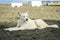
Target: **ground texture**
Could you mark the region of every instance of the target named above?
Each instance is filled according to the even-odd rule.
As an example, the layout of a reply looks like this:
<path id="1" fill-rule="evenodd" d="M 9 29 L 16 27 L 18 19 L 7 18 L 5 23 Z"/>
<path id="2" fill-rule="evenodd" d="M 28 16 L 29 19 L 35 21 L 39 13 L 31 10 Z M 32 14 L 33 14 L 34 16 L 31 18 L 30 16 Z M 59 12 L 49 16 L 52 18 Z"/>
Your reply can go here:
<path id="1" fill-rule="evenodd" d="M 56 29 L 58 28 L 47 28 L 39 30 L 38 29 L 32 30 L 25 30 L 13 31 L 9 32 L 11 31 L 6 31 L 2 29 L 9 27 L 7 26 L 9 26 L 8 23 L 3 24 L 2 22 L 0 25 L 0 40 L 60 40 L 60 28 Z M 52 24 L 57 24 L 60 26 L 59 24 L 60 22 L 60 21 L 52 21 L 54 22 L 50 21 L 48 21 L 44 20 L 49 24 L 50 24 L 54 23 Z M 12 26 L 11 23 L 10 26 Z M 51 22 L 52 22 L 53 23 L 51 23 Z"/>

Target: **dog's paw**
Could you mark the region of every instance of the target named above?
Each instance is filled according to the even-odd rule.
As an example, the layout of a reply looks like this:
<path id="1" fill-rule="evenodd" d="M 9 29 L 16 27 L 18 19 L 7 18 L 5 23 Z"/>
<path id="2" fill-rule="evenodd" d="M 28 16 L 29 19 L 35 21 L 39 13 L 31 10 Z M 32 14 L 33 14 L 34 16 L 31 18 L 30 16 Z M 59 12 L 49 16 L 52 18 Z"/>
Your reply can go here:
<path id="1" fill-rule="evenodd" d="M 6 31 L 11 31 L 13 30 L 7 29 L 3 29 Z"/>

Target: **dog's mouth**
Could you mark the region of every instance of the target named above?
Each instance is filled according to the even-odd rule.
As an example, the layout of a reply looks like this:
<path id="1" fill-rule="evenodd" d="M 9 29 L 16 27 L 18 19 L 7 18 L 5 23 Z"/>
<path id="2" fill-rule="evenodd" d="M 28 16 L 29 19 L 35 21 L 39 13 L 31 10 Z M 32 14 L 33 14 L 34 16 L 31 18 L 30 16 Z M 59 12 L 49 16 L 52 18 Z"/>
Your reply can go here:
<path id="1" fill-rule="evenodd" d="M 27 18 L 24 22 L 28 21 L 28 20 Z"/>

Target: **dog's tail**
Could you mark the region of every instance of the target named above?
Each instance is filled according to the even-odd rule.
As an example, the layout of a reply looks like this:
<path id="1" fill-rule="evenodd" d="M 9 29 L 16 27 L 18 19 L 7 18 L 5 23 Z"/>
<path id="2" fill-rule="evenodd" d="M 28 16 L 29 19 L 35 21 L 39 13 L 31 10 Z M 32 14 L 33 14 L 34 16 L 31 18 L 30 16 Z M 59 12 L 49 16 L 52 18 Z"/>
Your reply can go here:
<path id="1" fill-rule="evenodd" d="M 48 27 L 58 28 L 60 27 L 56 24 L 52 24 L 54 25 L 49 25 Z"/>

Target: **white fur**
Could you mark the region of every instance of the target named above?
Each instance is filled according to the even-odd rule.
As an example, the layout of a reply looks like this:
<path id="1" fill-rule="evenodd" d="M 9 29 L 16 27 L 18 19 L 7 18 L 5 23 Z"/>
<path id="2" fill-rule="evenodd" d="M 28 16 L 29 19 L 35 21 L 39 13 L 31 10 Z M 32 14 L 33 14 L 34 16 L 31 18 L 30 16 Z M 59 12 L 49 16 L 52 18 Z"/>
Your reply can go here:
<path id="1" fill-rule="evenodd" d="M 21 30 L 30 29 L 34 29 L 38 28 L 39 29 L 43 29 L 47 27 L 49 27 L 60 28 L 56 25 L 49 25 L 41 19 L 33 20 L 32 20 L 29 18 L 27 13 L 21 13 L 23 14 L 18 13 L 20 17 L 20 18 L 17 22 L 17 26 L 15 27 L 13 27 L 5 29 L 4 30 L 14 31 L 17 30 Z M 26 20 L 27 19 L 29 20 Z"/>
<path id="2" fill-rule="evenodd" d="M 48 27 L 48 24 L 44 21 L 42 19 L 39 19 L 35 20 L 35 22 L 38 27 L 38 29 L 42 29 Z"/>
<path id="3" fill-rule="evenodd" d="M 38 20 L 34 20 L 36 21 L 36 25 L 38 26 L 38 29 L 43 29 L 48 27 L 59 28 L 59 26 L 57 24 L 49 25 L 44 21 L 41 19 L 36 19 Z"/>

